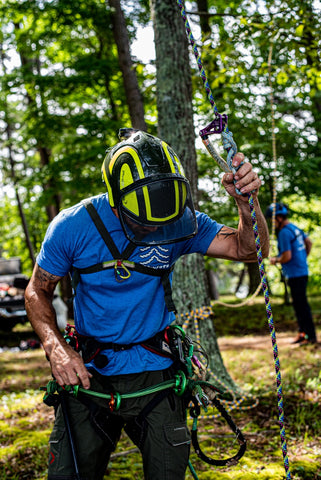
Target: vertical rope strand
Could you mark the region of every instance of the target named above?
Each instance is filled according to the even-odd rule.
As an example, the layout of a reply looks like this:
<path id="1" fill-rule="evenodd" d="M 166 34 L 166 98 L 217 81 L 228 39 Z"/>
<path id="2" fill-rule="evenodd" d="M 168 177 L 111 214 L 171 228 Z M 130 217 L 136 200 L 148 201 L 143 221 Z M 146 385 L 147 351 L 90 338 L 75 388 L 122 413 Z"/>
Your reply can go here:
<path id="1" fill-rule="evenodd" d="M 291 479 L 291 475 L 288 456 L 285 430 L 284 423 L 284 415 L 283 400 L 281 376 L 281 371 L 275 330 L 271 304 L 270 303 L 270 299 L 268 285 L 264 267 L 263 259 L 258 229 L 256 213 L 252 194 L 249 194 L 249 203 L 254 235 L 258 261 L 260 274 L 265 301 L 267 318 L 271 337 L 275 368 L 276 376 L 277 394 L 279 417 L 280 434 L 281 440 L 281 445 L 286 475 L 286 480 Z"/>
<path id="2" fill-rule="evenodd" d="M 270 302 L 268 286 L 265 272 L 256 215 L 253 197 L 250 193 L 248 198 L 256 248 L 258 262 L 260 274 L 265 301 L 267 317 L 271 336 L 276 375 L 277 393 L 278 404 L 281 445 L 286 475 L 286 480 L 291 480 L 291 475 L 287 451 L 287 447 L 284 423 L 283 396 L 282 392 L 281 373 L 276 337 L 271 305 Z M 193 49 L 202 80 L 207 93 L 208 98 L 214 110 L 214 113 L 219 113 L 214 100 L 200 56 L 187 18 L 183 2 L 182 0 L 177 0 L 185 26 L 186 32 Z M 229 132 L 226 126 L 225 132 Z"/>
<path id="3" fill-rule="evenodd" d="M 218 112 L 218 110 L 214 100 L 210 86 L 207 79 L 206 73 L 203 67 L 200 54 L 199 54 L 195 40 L 191 30 L 191 28 L 185 12 L 184 4 L 182 0 L 177 0 L 177 3 L 180 9 L 182 18 L 183 18 L 185 25 L 186 32 L 194 53 L 196 59 L 200 74 L 202 80 L 210 103 L 214 110 L 214 112 Z"/>

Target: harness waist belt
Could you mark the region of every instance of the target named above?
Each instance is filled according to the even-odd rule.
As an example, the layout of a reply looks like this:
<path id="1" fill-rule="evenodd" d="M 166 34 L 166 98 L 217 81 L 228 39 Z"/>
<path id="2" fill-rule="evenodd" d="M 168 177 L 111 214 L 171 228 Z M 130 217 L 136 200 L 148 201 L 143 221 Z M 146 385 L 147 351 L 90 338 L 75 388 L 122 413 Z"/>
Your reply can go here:
<path id="1" fill-rule="evenodd" d="M 169 328 L 166 329 L 158 333 L 152 337 L 141 342 L 126 344 L 119 344 L 112 342 L 100 342 L 90 337 L 86 337 L 74 332 L 73 337 L 76 342 L 78 347 L 77 349 L 82 352 L 82 356 L 85 363 L 88 363 L 94 360 L 96 365 L 102 368 L 107 365 L 108 361 L 107 357 L 101 354 L 102 351 L 107 350 L 113 350 L 114 352 L 118 352 L 128 350 L 135 346 L 139 345 L 153 353 L 166 357 L 172 358 L 172 360 L 175 356 L 171 347 L 171 335 L 168 336 Z"/>

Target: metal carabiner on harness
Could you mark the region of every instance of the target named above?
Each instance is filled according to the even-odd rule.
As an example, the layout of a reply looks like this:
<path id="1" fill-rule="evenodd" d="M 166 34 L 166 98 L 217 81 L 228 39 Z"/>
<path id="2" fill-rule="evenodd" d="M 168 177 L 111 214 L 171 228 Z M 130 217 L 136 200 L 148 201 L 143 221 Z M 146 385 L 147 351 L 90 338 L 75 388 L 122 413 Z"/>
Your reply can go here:
<path id="1" fill-rule="evenodd" d="M 132 275 L 131 274 L 128 268 L 124 265 L 123 260 L 117 259 L 114 266 L 114 272 L 116 281 L 120 283 L 124 281 L 130 277 Z"/>

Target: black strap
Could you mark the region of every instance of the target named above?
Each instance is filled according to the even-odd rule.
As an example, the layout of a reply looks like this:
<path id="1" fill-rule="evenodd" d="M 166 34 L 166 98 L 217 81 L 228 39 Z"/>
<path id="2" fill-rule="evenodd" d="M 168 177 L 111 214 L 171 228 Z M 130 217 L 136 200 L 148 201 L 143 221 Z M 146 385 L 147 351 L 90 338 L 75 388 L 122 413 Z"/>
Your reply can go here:
<path id="1" fill-rule="evenodd" d="M 174 267 L 173 266 L 166 270 L 158 269 L 139 264 L 135 262 L 131 262 L 131 264 L 126 264 L 126 268 L 136 271 L 140 273 L 147 274 L 153 276 L 161 277 L 165 292 L 165 296 L 171 293 L 171 289 L 167 284 L 169 281 L 169 274 L 173 271 Z M 109 262 L 103 263 L 105 262 L 101 262 L 96 264 L 89 267 L 81 268 L 74 269 L 81 274 L 85 274 L 96 273 L 106 269 L 113 268 L 115 264 Z"/>
<path id="2" fill-rule="evenodd" d="M 235 435 L 237 440 L 239 444 L 239 449 L 237 453 L 233 456 L 229 458 L 221 459 L 217 459 L 211 458 L 204 454 L 200 447 L 197 434 L 198 432 L 197 428 L 192 427 L 191 433 L 191 437 L 193 446 L 196 453 L 200 459 L 207 463 L 211 465 L 220 466 L 229 466 L 236 465 L 240 459 L 244 454 L 246 450 L 246 440 L 240 430 L 236 425 L 227 411 L 217 397 L 213 397 L 211 401 L 215 407 L 226 421 L 228 425 Z M 213 385 L 207 383 L 207 387 L 212 389 L 213 391 L 217 391 Z M 192 397 L 193 404 L 197 406 L 198 402 Z"/>
<path id="3" fill-rule="evenodd" d="M 174 265 L 162 275 L 161 279 L 164 291 L 164 298 L 167 308 L 169 312 L 173 311 L 173 312 L 177 313 L 177 311 L 172 295 L 172 289 L 169 277 L 170 274 L 174 268 Z"/>
<path id="4" fill-rule="evenodd" d="M 114 259 L 124 259 L 122 260 L 128 259 L 135 249 L 136 248 L 135 244 L 131 243 L 128 244 L 123 252 L 124 253 L 120 253 L 112 238 L 110 234 L 106 228 L 97 211 L 93 205 L 90 199 L 88 199 L 82 202 L 93 221 L 97 229 L 104 241 L 107 247 L 110 251 Z"/>
<path id="5" fill-rule="evenodd" d="M 136 245 L 130 242 L 122 253 L 120 253 L 111 236 L 94 206 L 90 198 L 82 202 L 96 227 L 99 233 L 103 239 L 108 249 L 112 255 L 115 261 L 119 260 L 121 261 L 128 260 L 130 256 L 136 248 Z M 170 273 L 174 270 L 174 265 L 167 269 L 158 269 L 133 262 L 129 264 L 126 264 L 126 268 L 145 274 L 158 277 L 161 277 L 162 284 L 164 289 L 164 297 L 167 308 L 170 311 L 177 312 L 172 296 L 172 290 L 169 278 Z M 80 279 L 80 274 L 96 273 L 109 268 L 112 268 L 116 265 L 108 262 L 101 262 L 91 266 L 83 268 L 79 268 L 73 267 L 72 285 L 75 292 Z"/>

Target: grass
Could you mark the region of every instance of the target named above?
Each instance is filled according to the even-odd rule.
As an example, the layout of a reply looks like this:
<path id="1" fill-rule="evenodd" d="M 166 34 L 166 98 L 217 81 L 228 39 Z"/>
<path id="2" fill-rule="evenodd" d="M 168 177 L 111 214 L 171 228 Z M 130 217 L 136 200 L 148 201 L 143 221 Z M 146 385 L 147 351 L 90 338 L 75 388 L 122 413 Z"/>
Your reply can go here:
<path id="1" fill-rule="evenodd" d="M 238 465 L 228 468 L 214 467 L 200 461 L 192 449 L 191 461 L 200 480 L 218 480 L 285 479 L 278 421 L 277 397 L 273 355 L 262 300 L 258 297 L 253 305 L 236 309 L 215 305 L 215 326 L 224 363 L 236 383 L 241 387 L 252 404 L 258 399 L 258 403 L 253 409 L 231 411 L 232 417 L 247 438 L 247 452 Z M 44 357 L 43 350 L 5 351 L 0 352 L 0 480 L 46 479 L 47 443 L 54 416 L 53 410 L 42 403 L 42 395 L 37 388 L 46 384 L 50 376 L 49 366 Z M 321 398 L 321 345 L 300 348 L 290 344 L 296 330 L 292 307 L 284 305 L 277 299 L 273 299 L 273 309 L 277 333 L 284 397 L 285 425 L 292 480 L 321 480 L 321 411 L 319 406 Z M 221 418 L 199 420 L 199 438 L 202 449 L 206 455 L 216 458 L 223 458 L 236 452 L 239 446 Z M 141 458 L 130 441 L 122 436 L 117 452 L 113 457 L 105 479 L 143 479 Z M 1 337 L 1 345 L 18 342 L 32 334 L 25 328 L 17 327 L 14 336 Z M 319 338 L 321 338 L 321 298 L 313 297 L 311 303 Z M 188 471 L 185 479 L 191 480 L 193 475 Z"/>

